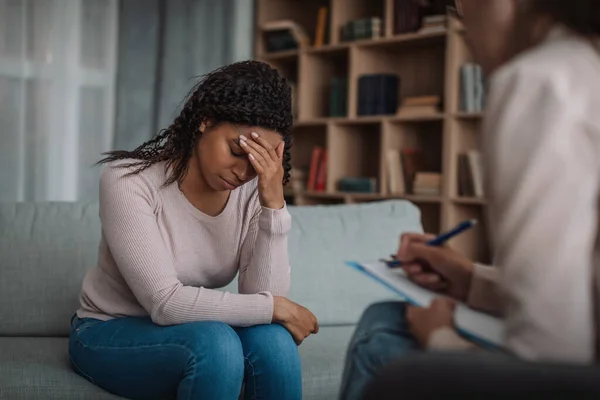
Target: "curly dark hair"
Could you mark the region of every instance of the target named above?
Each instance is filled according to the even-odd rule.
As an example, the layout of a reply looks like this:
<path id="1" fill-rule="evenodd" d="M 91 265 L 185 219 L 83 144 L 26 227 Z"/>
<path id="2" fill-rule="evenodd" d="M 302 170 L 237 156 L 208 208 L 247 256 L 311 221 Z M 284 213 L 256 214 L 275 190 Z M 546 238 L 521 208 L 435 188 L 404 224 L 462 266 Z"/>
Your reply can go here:
<path id="1" fill-rule="evenodd" d="M 166 167 L 172 170 L 164 185 L 182 181 L 187 171 L 188 163 L 196 143 L 201 134 L 199 130 L 201 123 L 209 120 L 215 124 L 226 122 L 237 125 L 256 126 L 277 132 L 282 135 L 284 142 L 283 164 L 284 172 L 283 185 L 289 181 L 291 168 L 291 128 L 293 123 L 291 99 L 291 90 L 285 79 L 278 72 L 267 64 L 256 61 L 243 61 L 221 67 L 203 76 L 191 91 L 179 115 L 168 128 L 162 130 L 152 139 L 144 143 L 132 151 L 117 150 L 104 153 L 105 157 L 97 163 L 101 164 L 126 159 L 137 160 L 122 166 L 137 168 L 129 174 L 136 174 L 157 163 L 166 161 Z"/>

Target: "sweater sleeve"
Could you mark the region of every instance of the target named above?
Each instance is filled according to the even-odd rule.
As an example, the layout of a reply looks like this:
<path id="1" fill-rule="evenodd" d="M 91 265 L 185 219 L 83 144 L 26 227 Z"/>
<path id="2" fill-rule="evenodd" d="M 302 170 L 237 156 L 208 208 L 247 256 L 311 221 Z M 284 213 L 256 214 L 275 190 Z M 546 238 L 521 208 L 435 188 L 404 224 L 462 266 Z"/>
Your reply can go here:
<path id="1" fill-rule="evenodd" d="M 579 110 L 573 106 L 572 97 L 561 91 L 568 86 L 531 68 L 507 72 L 494 78 L 491 97 L 484 127 L 484 143 L 487 154 L 489 191 L 492 201 L 488 209 L 492 244 L 495 251 L 495 262 L 502 270 L 500 285 L 505 302 L 506 346 L 522 358 L 535 361 L 590 362 L 594 354 L 593 285 L 589 282 L 593 272 L 592 257 L 596 235 L 598 195 L 598 137 L 590 133 L 576 114 Z"/>
<path id="2" fill-rule="evenodd" d="M 242 245 L 240 261 L 239 288 L 239 293 L 250 294 L 264 292 L 268 292 L 275 296 L 287 296 L 290 285 L 290 265 L 288 253 L 288 233 L 291 228 L 291 218 L 286 205 L 278 210 L 262 207 L 259 202 L 256 194 L 254 211 L 247 234 Z"/>
<path id="3" fill-rule="evenodd" d="M 472 308 L 485 312 L 492 315 L 498 316 L 502 316 L 502 302 L 498 284 L 500 272 L 498 268 L 484 265 L 476 263 L 473 273 L 470 289 L 467 300 L 467 304 Z"/>
<path id="4" fill-rule="evenodd" d="M 216 320 L 235 326 L 248 326 L 270 323 L 272 316 L 272 296 L 268 293 L 260 293 L 245 295 L 222 292 L 201 287 L 186 286 L 179 280 L 173 264 L 173 260 L 161 237 L 157 222 L 156 207 L 156 188 L 143 175 L 124 176 L 129 170 L 125 168 L 109 167 L 103 172 L 100 182 L 100 216 L 104 235 L 109 248 L 125 281 L 142 307 L 147 311 L 154 323 L 161 325 L 168 325 L 207 320 Z"/>

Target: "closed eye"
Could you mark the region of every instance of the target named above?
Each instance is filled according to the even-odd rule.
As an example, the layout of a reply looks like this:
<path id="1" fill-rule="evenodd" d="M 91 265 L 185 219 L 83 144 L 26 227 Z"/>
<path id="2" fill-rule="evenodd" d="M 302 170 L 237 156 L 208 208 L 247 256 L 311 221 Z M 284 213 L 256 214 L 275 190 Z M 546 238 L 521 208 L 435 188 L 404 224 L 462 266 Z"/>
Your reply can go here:
<path id="1" fill-rule="evenodd" d="M 241 157 L 245 155 L 245 153 L 241 148 L 238 141 L 233 141 L 235 144 L 235 146 L 230 146 L 230 151 L 232 156 L 237 157 Z M 238 149 L 233 149 L 236 148 Z"/>

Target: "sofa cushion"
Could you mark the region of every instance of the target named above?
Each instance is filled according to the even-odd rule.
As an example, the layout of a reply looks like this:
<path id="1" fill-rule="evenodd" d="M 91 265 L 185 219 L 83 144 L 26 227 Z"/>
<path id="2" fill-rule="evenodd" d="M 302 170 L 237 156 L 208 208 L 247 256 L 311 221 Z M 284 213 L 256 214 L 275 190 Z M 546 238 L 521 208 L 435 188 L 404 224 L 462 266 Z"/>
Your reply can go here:
<path id="1" fill-rule="evenodd" d="M 292 285 L 290 298 L 309 308 L 318 318 L 321 325 L 355 324 L 364 310 L 371 303 L 388 299 L 395 296 L 379 284 L 344 264 L 344 260 L 376 260 L 396 252 L 401 232 L 413 231 L 422 232 L 419 209 L 410 202 L 402 201 L 385 201 L 372 203 L 339 206 L 325 206 L 297 207 L 291 210 L 293 217 L 293 228 L 289 238 L 289 249 L 292 268 Z"/>
<path id="2" fill-rule="evenodd" d="M 0 399 L 28 400 L 41 399 L 121 399 L 97 387 L 72 371 L 68 357 L 68 338 L 4 338 L 0 337 Z M 337 398 L 346 349 L 355 327 L 347 327 L 324 327 L 319 333 L 308 338 L 299 348 L 303 370 L 303 400 L 327 400 Z"/>
<path id="3" fill-rule="evenodd" d="M 0 203 L 0 276 L 0 335 L 16 335 L 47 336 L 68 334 L 70 317 L 78 307 L 78 297 L 83 277 L 88 269 L 96 263 L 98 246 L 100 238 L 100 230 L 97 204 L 91 203 Z"/>
<path id="4" fill-rule="evenodd" d="M 68 354 L 68 338 L 10 338 L 0 337 L 0 399 L 28 400 L 43 399 L 52 399 L 61 400 L 68 399 L 95 400 L 122 399 L 97 387 L 85 379 L 73 372 L 70 366 Z"/>
<path id="5" fill-rule="evenodd" d="M 330 327 L 322 327 L 318 334 L 308 337 L 302 344 L 299 349 L 303 371 L 303 400 L 324 400 L 337 399 L 340 388 L 347 347 L 355 328 L 354 326 L 332 326 Z"/>
<path id="6" fill-rule="evenodd" d="M 78 296 L 84 275 L 96 262 L 100 231 L 97 203 L 5 203 L 0 205 L 0 267 L 2 274 L 0 286 L 0 335 L 41 336 L 64 336 L 68 334 L 70 317 L 78 307 Z M 293 223 L 289 238 L 289 250 L 292 267 L 292 285 L 290 297 L 315 313 L 322 326 L 356 323 L 367 304 L 393 296 L 380 286 L 343 264 L 343 260 L 368 260 L 385 256 L 396 249 L 399 233 L 407 231 L 421 231 L 420 216 L 417 206 L 405 201 L 386 201 L 382 202 L 352 205 L 290 207 Z M 222 290 L 236 291 L 237 285 L 235 281 Z"/>

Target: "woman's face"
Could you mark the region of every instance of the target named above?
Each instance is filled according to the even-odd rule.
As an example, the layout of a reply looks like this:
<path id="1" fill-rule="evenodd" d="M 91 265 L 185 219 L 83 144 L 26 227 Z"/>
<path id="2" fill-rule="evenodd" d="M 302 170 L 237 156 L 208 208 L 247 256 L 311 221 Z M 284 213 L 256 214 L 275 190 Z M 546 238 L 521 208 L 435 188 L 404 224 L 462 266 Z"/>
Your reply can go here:
<path id="1" fill-rule="evenodd" d="M 481 64 L 485 72 L 489 74 L 511 58 L 515 35 L 516 10 L 519 2 L 525 0 L 457 0 L 457 9 L 462 13 L 463 23 L 466 29 L 465 37 L 476 61 Z"/>
<path id="2" fill-rule="evenodd" d="M 227 123 L 222 123 L 212 126 L 203 123 L 200 128 L 201 133 L 193 157 L 201 175 L 210 188 L 216 191 L 232 190 L 252 180 L 257 175 L 248 159 L 247 154 L 239 145 L 240 135 L 251 138 L 251 132 L 256 132 L 275 148 L 282 142 L 282 137 L 279 133 L 258 127 L 240 126 Z"/>

